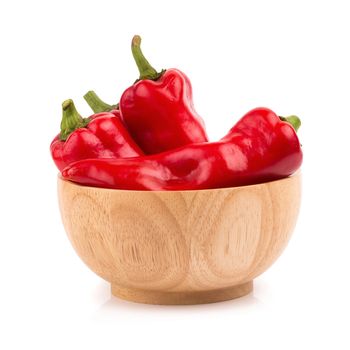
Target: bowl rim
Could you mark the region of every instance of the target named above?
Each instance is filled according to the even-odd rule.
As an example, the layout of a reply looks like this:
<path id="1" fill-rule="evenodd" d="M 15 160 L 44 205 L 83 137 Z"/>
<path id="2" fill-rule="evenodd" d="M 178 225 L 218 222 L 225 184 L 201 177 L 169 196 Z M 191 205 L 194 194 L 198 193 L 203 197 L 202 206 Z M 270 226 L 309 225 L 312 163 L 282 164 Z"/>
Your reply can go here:
<path id="1" fill-rule="evenodd" d="M 73 186 L 90 189 L 106 191 L 115 192 L 138 193 L 170 193 L 174 194 L 175 193 L 180 193 L 203 192 L 207 192 L 231 190 L 237 190 L 247 188 L 251 188 L 278 182 L 289 181 L 293 178 L 301 178 L 301 172 L 302 171 L 298 170 L 291 175 L 282 178 L 270 181 L 247 185 L 231 187 L 217 188 L 208 189 L 188 190 L 134 190 L 118 189 L 106 188 L 94 186 L 90 186 L 77 183 L 63 178 L 61 174 L 62 173 L 58 173 L 58 179 L 63 182 L 68 183 Z"/>

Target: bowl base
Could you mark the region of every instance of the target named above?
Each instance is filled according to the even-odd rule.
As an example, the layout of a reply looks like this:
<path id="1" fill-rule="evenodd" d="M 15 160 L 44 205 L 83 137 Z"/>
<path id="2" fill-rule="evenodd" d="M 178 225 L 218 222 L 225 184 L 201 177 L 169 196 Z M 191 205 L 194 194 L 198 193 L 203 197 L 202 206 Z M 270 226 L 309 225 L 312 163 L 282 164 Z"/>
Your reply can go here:
<path id="1" fill-rule="evenodd" d="M 243 284 L 221 289 L 202 291 L 182 292 L 160 291 L 156 291 L 133 289 L 121 287 L 115 284 L 111 284 L 111 291 L 113 296 L 126 300 L 139 303 L 163 305 L 180 305 L 203 304 L 230 300 L 244 296 L 253 291 L 253 281 L 250 281 Z"/>

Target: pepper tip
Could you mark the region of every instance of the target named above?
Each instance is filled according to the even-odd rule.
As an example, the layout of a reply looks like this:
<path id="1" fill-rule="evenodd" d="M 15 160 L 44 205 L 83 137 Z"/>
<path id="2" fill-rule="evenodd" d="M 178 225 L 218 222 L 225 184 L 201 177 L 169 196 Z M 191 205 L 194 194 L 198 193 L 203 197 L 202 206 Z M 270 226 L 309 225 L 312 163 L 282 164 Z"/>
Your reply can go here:
<path id="1" fill-rule="evenodd" d="M 68 169 L 66 168 L 64 169 L 63 169 L 61 173 L 64 178 L 67 178 L 68 176 Z"/>
<path id="2" fill-rule="evenodd" d="M 83 97 L 85 98 L 90 95 L 94 94 L 96 93 L 92 90 L 89 90 Z"/>
<path id="3" fill-rule="evenodd" d="M 69 108 L 73 103 L 73 100 L 72 99 L 69 99 L 65 100 L 62 104 L 62 109 L 65 110 Z"/>
<path id="4" fill-rule="evenodd" d="M 67 167 L 62 170 L 61 174 L 63 178 L 70 179 L 74 172 L 74 171 L 69 164 Z"/>
<path id="5" fill-rule="evenodd" d="M 133 39 L 132 40 L 132 46 L 140 46 L 141 42 L 141 37 L 138 35 L 134 35 Z"/>

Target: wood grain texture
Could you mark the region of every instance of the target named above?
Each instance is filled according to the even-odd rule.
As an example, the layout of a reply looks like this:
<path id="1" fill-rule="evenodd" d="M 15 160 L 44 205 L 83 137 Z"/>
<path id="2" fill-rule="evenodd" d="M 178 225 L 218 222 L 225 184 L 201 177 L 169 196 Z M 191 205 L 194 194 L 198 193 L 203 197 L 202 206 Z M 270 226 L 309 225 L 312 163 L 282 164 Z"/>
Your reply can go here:
<path id="1" fill-rule="evenodd" d="M 252 291 L 252 280 L 267 269 L 279 256 L 287 244 L 297 219 L 300 202 L 300 175 L 296 174 L 285 179 L 257 185 L 223 189 L 192 191 L 133 191 L 105 189 L 81 186 L 58 178 L 59 203 L 63 222 L 70 241 L 82 260 L 97 274 L 111 283 L 113 294 L 122 298 L 139 302 L 158 304 L 190 304 L 212 302 L 230 299 L 244 295 Z"/>

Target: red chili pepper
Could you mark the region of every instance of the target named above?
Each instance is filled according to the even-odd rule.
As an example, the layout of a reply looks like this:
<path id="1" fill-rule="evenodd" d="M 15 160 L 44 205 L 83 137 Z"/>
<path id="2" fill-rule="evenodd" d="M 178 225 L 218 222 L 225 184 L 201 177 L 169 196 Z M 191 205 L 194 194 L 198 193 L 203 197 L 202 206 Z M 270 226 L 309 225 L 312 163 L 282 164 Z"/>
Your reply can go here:
<path id="1" fill-rule="evenodd" d="M 128 159 L 108 160 L 101 159 L 80 161 L 73 164 L 64 170 L 62 174 L 67 179 L 86 185 L 111 188 L 134 190 L 194 190 L 238 186 L 265 182 L 289 176 L 299 168 L 302 162 L 302 151 L 296 132 L 301 123 L 298 117 L 281 118 L 269 109 L 263 108 L 257 108 L 246 114 L 230 131 L 220 142 L 193 144 L 156 155 Z"/>
<path id="2" fill-rule="evenodd" d="M 136 142 L 146 154 L 153 154 L 172 149 L 188 144 L 208 141 L 203 122 L 199 115 L 195 112 L 192 100 L 192 88 L 189 80 L 185 74 L 176 69 L 163 70 L 159 73 L 152 67 L 143 55 L 140 47 L 141 39 L 138 35 L 132 39 L 132 52 L 140 73 L 140 78 L 130 87 L 124 91 L 120 100 L 119 107 L 121 111 L 122 119 Z M 94 112 L 109 111 L 115 107 L 102 102 L 94 93 L 89 92 L 84 96 Z"/>
<path id="3" fill-rule="evenodd" d="M 82 118 L 77 111 L 72 100 L 66 100 L 62 105 L 63 113 L 60 134 L 55 137 L 50 146 L 51 153 L 54 161 L 59 170 L 63 170 L 68 165 L 79 160 L 91 158 L 122 158 L 133 157 L 143 155 L 143 153 L 131 138 L 117 114 L 118 113 L 101 113 L 93 115 L 88 118 Z"/>

